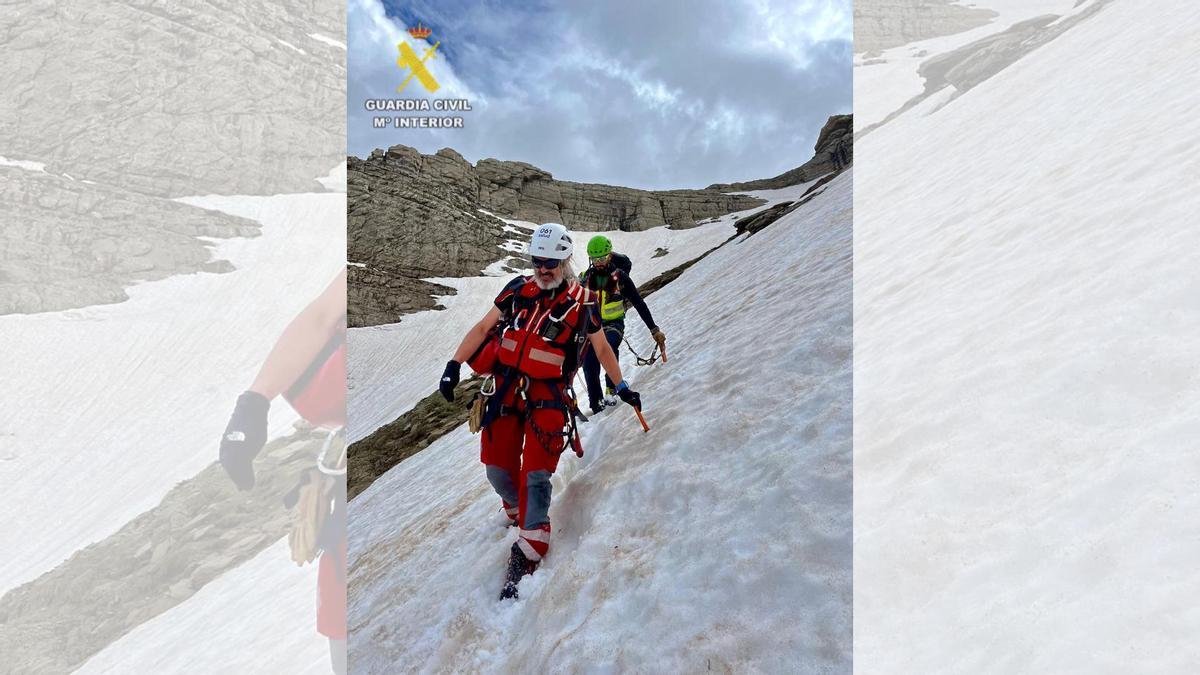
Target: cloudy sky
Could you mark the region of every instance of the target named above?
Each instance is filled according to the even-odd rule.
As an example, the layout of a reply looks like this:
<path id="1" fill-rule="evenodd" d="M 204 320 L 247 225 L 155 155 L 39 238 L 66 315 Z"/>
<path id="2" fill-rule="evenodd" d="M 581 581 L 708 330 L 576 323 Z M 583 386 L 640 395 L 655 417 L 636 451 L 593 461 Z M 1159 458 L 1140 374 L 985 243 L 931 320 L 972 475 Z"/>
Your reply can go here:
<path id="1" fill-rule="evenodd" d="M 850 112 L 852 85 L 852 0 L 567 0 L 514 2 L 499 0 L 350 0 L 348 7 L 349 153 L 363 158 L 376 148 L 405 143 L 427 153 L 450 146 L 474 163 L 485 157 L 530 162 L 560 179 L 654 189 L 684 188 L 774 176 L 810 158 L 818 131 L 829 115 Z M 464 129 L 373 129 L 365 98 L 470 98 Z M 407 73 L 396 66 L 397 42 L 408 41 L 419 55 L 439 40 L 437 56 L 426 63 L 442 87 L 431 96 L 414 82 L 398 95 L 395 90 Z M 419 21 L 434 30 L 429 42 L 413 40 L 405 30 Z"/>

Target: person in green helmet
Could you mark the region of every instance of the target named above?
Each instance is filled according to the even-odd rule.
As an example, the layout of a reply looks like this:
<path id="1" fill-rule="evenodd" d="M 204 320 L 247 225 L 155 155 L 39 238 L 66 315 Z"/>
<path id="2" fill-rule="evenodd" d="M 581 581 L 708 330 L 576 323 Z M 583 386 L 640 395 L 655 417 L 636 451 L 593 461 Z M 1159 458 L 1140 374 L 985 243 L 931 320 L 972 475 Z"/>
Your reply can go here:
<path id="1" fill-rule="evenodd" d="M 598 234 L 590 239 L 586 248 L 591 266 L 580 275 L 580 283 L 590 290 L 596 293 L 602 327 L 608 342 L 614 353 L 619 355 L 619 346 L 623 338 L 625 328 L 624 317 L 627 302 L 635 308 L 663 353 L 665 362 L 665 335 L 657 326 L 649 309 L 629 275 L 632 264 L 628 257 L 613 251 L 611 239 Z M 583 367 L 591 412 L 597 413 L 604 409 L 606 403 L 600 383 L 600 364 L 593 350 L 589 350 L 584 359 Z M 614 384 L 605 376 L 607 394 L 612 397 Z"/>

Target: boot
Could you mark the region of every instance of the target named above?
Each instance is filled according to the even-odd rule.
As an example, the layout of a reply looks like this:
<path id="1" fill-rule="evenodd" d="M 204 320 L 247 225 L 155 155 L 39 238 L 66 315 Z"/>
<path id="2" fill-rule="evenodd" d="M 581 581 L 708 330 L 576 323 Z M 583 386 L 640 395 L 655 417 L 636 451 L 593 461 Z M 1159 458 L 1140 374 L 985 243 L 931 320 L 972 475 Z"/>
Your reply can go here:
<path id="1" fill-rule="evenodd" d="M 533 573 L 537 566 L 538 562 L 529 560 L 521 550 L 518 544 L 514 543 L 512 547 L 506 575 L 506 579 L 500 597 L 501 601 L 509 598 L 518 599 L 518 592 L 517 588 L 520 581 L 524 576 Z"/>

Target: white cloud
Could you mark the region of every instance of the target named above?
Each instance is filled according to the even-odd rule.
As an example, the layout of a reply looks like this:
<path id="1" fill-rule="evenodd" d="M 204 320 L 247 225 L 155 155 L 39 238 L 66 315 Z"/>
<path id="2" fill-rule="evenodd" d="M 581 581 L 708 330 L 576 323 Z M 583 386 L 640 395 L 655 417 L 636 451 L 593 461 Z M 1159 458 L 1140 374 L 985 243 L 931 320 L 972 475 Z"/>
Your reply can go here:
<path id="1" fill-rule="evenodd" d="M 849 0 L 742 0 L 668 0 L 652 3 L 618 0 L 601 3 L 572 0 L 541 6 L 484 3 L 473 0 L 414 0 L 405 4 L 406 16 L 423 17 L 452 51 L 429 66 L 444 88 L 437 97 L 471 98 L 473 108 L 462 130 L 373 130 L 360 102 L 365 97 L 391 97 L 403 74 L 395 65 L 397 40 L 414 42 L 402 21 L 386 15 L 378 0 L 351 0 L 349 11 L 350 151 L 363 157 L 374 148 L 402 142 L 428 153 L 449 145 L 473 162 L 484 157 L 528 161 L 563 179 L 656 188 L 692 187 L 775 175 L 808 160 L 818 131 L 828 115 L 850 111 L 852 59 Z"/>
<path id="2" fill-rule="evenodd" d="M 798 64 L 806 66 L 810 63 L 806 53 L 808 46 L 822 41 L 852 38 L 852 9 L 850 3 L 839 0 L 820 0 L 804 3 L 793 0 L 754 0 L 752 4 L 762 29 L 752 32 L 747 36 L 752 44 L 768 47 L 793 57 Z"/>

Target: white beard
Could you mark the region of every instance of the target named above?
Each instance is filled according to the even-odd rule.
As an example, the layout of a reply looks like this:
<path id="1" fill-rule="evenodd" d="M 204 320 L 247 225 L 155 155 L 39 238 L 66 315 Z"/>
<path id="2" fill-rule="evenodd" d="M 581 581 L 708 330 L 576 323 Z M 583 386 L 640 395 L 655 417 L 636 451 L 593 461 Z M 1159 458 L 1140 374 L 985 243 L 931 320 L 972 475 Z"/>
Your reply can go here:
<path id="1" fill-rule="evenodd" d="M 563 280 L 561 278 L 555 281 L 547 282 L 543 281 L 540 276 L 535 273 L 533 278 L 538 287 L 543 290 L 547 290 L 555 288 L 562 284 Z"/>

